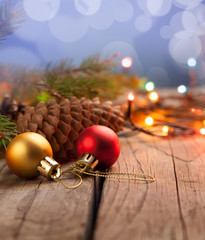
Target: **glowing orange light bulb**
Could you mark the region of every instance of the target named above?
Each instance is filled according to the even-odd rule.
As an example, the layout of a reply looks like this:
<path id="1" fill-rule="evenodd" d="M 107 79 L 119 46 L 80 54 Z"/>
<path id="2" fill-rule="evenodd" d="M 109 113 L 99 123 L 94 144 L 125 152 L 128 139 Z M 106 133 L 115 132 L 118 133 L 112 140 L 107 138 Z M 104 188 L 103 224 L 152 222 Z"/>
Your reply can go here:
<path id="1" fill-rule="evenodd" d="M 134 92 L 129 92 L 128 97 L 128 106 L 126 116 L 126 118 L 130 119 L 131 115 L 133 100 L 134 102 L 135 97 L 133 93 Z"/>
<path id="2" fill-rule="evenodd" d="M 129 102 L 130 101 L 134 101 L 135 97 L 133 93 L 134 92 L 129 92 L 128 97 Z"/>
<path id="3" fill-rule="evenodd" d="M 201 128 L 200 131 L 201 134 L 204 135 L 205 135 L 205 128 Z"/>
<path id="4" fill-rule="evenodd" d="M 149 99 L 153 102 L 157 102 L 159 100 L 159 96 L 157 92 L 151 92 L 149 95 Z"/>
<path id="5" fill-rule="evenodd" d="M 163 136 L 167 136 L 169 131 L 169 127 L 165 125 L 165 126 L 162 127 L 162 134 Z"/>
<path id="6" fill-rule="evenodd" d="M 145 124 L 149 126 L 152 126 L 154 122 L 154 119 L 150 116 L 149 116 L 145 118 Z"/>
<path id="7" fill-rule="evenodd" d="M 191 108 L 191 112 L 196 114 L 197 115 L 203 115 L 204 114 L 202 110 L 200 109 L 195 108 Z"/>

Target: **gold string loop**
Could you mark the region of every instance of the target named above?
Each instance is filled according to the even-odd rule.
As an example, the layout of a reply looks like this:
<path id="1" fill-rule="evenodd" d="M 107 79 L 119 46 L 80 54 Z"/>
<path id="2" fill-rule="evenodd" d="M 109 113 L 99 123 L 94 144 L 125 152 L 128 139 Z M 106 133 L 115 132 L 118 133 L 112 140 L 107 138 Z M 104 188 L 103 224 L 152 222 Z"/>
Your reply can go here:
<path id="1" fill-rule="evenodd" d="M 145 182 L 150 183 L 148 182 L 153 182 L 155 181 L 155 177 L 146 174 L 140 173 L 136 173 L 116 172 L 109 172 L 93 171 L 92 168 L 88 167 L 90 166 L 86 164 L 77 163 L 79 164 L 73 165 L 66 170 L 61 172 L 61 176 L 67 173 L 73 174 L 79 178 L 79 183 L 75 184 L 77 185 L 68 186 L 61 180 L 57 179 L 59 178 L 54 178 L 51 174 L 50 176 L 52 179 L 59 183 L 63 185 L 64 188 L 69 189 L 74 189 L 80 186 L 81 185 L 83 180 L 81 175 L 79 174 L 85 174 L 90 176 L 99 177 L 109 178 L 121 180 L 128 180 Z"/>
<path id="2" fill-rule="evenodd" d="M 81 185 L 83 180 L 81 175 L 75 172 L 74 169 L 75 169 L 74 166 L 71 166 L 70 168 L 66 170 L 61 172 L 61 176 L 67 173 L 73 174 L 74 175 L 78 177 L 79 178 L 79 182 L 75 185 L 68 186 L 61 180 L 57 178 L 53 177 L 52 173 L 51 175 L 50 173 L 50 177 L 57 182 L 61 184 L 62 184 L 65 189 L 73 189 L 77 188 Z"/>
<path id="3" fill-rule="evenodd" d="M 80 173 L 81 173 L 92 176 L 98 177 L 102 177 L 115 179 L 124 180 L 140 181 L 143 182 L 153 182 L 155 181 L 155 177 L 146 174 L 140 173 L 135 173 L 117 172 L 108 172 L 94 171 L 90 168 L 82 168 L 77 165 L 75 167 L 74 165 L 74 170 Z"/>

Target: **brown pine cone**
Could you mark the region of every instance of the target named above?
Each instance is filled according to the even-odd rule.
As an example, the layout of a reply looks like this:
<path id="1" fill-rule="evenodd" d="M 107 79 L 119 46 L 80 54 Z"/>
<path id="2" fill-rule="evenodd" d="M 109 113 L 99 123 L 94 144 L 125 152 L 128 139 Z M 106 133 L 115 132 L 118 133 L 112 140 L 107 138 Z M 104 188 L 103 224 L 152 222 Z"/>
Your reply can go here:
<path id="1" fill-rule="evenodd" d="M 69 155 L 74 153 L 74 145 L 80 133 L 85 129 L 90 126 L 95 125 L 102 125 L 107 126 L 116 132 L 119 132 L 122 128 L 124 124 L 124 117 L 118 106 L 113 107 L 111 101 L 101 102 L 98 97 L 91 100 L 85 98 L 81 98 L 80 100 L 75 97 L 71 97 L 70 99 L 64 99 L 58 104 L 55 99 L 52 99 L 46 104 L 42 102 L 38 103 L 36 107 L 27 106 L 24 110 L 24 113 L 19 113 L 17 120 L 17 130 L 21 132 L 27 132 L 29 131 L 36 132 L 42 135 L 47 138 L 51 145 L 56 159 L 61 158 L 65 158 Z"/>
<path id="2" fill-rule="evenodd" d="M 6 115 L 11 121 L 15 122 L 19 113 L 20 112 L 24 112 L 24 108 L 26 107 L 26 104 L 22 103 L 18 103 L 16 100 L 12 99 L 9 95 L 5 95 L 1 104 L 0 111 L 0 112 L 2 115 Z"/>

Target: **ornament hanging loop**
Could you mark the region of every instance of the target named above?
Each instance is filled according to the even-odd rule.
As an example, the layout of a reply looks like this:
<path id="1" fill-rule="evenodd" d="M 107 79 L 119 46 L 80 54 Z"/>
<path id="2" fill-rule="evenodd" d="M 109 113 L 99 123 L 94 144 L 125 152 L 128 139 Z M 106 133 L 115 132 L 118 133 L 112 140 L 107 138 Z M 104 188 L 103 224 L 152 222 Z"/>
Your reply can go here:
<path id="1" fill-rule="evenodd" d="M 60 164 L 57 162 L 51 157 L 45 157 L 44 159 L 40 161 L 40 165 L 37 168 L 37 169 L 40 173 L 40 174 L 49 179 L 58 179 L 61 175 L 61 171 Z"/>
<path id="2" fill-rule="evenodd" d="M 117 172 L 102 172 L 98 171 L 96 172 L 92 170 L 84 171 L 78 168 L 76 168 L 74 169 L 80 173 L 81 173 L 92 176 L 96 177 L 100 177 L 109 178 L 120 180 L 127 180 L 138 181 L 148 183 L 154 182 L 155 181 L 155 177 L 146 174 L 140 173 L 135 173 Z"/>
<path id="3" fill-rule="evenodd" d="M 79 181 L 76 185 L 68 186 L 62 181 L 57 178 L 54 178 L 52 176 L 50 177 L 54 179 L 52 180 L 54 180 L 59 183 L 62 184 L 65 189 L 73 189 L 77 188 L 81 185 L 83 180 L 82 178 L 78 173 L 74 172 L 72 167 L 70 168 L 73 170 L 67 170 L 69 171 L 62 172 L 62 175 L 66 174 L 64 173 L 69 173 L 74 175 L 78 177 L 79 179 Z"/>
<path id="4" fill-rule="evenodd" d="M 94 155 L 87 153 L 83 153 L 85 154 L 82 154 L 80 158 L 76 163 L 75 168 L 80 170 L 81 171 L 89 171 L 94 169 L 98 163 L 98 161 Z"/>
<path id="5" fill-rule="evenodd" d="M 94 169 L 98 163 L 99 162 L 94 155 L 87 153 L 85 153 L 81 155 L 79 159 L 73 167 L 72 171 L 76 171 L 76 172 L 92 176 L 97 177 L 111 178 L 121 180 L 132 180 L 144 182 L 154 182 L 155 180 L 156 179 L 152 176 L 141 173 L 136 173 L 116 172 L 106 172 L 94 171 Z"/>

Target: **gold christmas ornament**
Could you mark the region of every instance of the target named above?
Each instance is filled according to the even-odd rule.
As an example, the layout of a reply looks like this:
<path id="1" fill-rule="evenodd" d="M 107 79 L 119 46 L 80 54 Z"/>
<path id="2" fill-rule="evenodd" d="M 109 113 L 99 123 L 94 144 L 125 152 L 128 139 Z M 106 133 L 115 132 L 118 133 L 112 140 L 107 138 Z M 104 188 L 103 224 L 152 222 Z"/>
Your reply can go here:
<path id="1" fill-rule="evenodd" d="M 48 178 L 59 178 L 61 174 L 60 165 L 53 158 L 53 152 L 50 143 L 44 137 L 39 134 L 31 132 L 27 132 L 18 135 L 10 142 L 7 148 L 6 157 L 7 164 L 11 171 L 18 176 L 26 178 L 32 178 L 37 176 L 41 174 Z"/>

